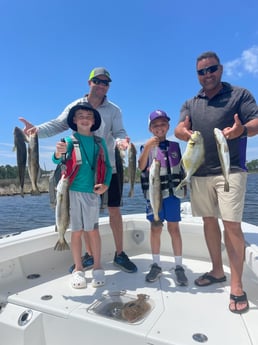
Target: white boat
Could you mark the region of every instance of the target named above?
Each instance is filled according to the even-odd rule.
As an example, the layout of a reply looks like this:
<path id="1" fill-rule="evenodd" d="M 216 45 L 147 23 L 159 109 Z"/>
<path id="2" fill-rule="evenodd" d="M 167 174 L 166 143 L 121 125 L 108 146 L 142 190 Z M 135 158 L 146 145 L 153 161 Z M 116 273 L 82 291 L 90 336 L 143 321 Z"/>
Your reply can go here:
<path id="1" fill-rule="evenodd" d="M 106 277 L 106 285 L 96 289 L 91 286 L 91 271 L 86 271 L 87 289 L 73 289 L 70 284 L 68 269 L 73 261 L 70 250 L 58 252 L 53 249 L 58 237 L 53 226 L 24 232 L 0 239 L 0 345 L 59 345 L 83 344 L 98 345 L 102 344 L 143 345 L 195 345 L 202 343 L 209 345 L 258 345 L 258 227 L 243 222 L 243 229 L 246 241 L 246 256 L 243 279 L 244 285 L 250 304 L 250 311 L 241 315 L 232 314 L 228 309 L 230 289 L 229 285 L 230 277 L 225 246 L 222 242 L 222 253 L 227 282 L 201 287 L 194 286 L 194 280 L 201 274 L 210 270 L 210 261 L 204 237 L 201 219 L 192 217 L 189 211 L 189 203 L 184 203 L 183 207 L 182 220 L 180 224 L 183 240 L 184 258 L 183 262 L 189 282 L 188 287 L 179 287 L 174 283 L 174 266 L 170 239 L 165 226 L 162 235 L 162 260 L 163 274 L 156 283 L 145 283 L 145 276 L 152 261 L 149 239 L 150 227 L 143 214 L 123 215 L 125 250 L 138 267 L 138 273 L 124 273 L 113 265 L 114 243 L 107 216 L 100 219 L 100 230 L 102 238 L 102 259 Z M 145 294 L 144 306 L 148 306 L 143 314 L 133 321 L 125 318 L 122 312 L 126 303 L 134 302 L 139 294 Z M 66 239 L 70 242 L 70 230 L 66 234 Z"/>

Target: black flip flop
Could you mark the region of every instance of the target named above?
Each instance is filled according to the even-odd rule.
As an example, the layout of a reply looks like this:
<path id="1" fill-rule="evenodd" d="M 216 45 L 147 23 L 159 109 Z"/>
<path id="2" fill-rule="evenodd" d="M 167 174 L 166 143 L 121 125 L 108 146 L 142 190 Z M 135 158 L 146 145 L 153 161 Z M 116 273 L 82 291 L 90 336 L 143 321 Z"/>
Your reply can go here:
<path id="1" fill-rule="evenodd" d="M 222 278 L 217 278 L 213 276 L 207 272 L 201 276 L 194 281 L 195 285 L 196 285 L 200 287 L 207 286 L 217 283 L 225 282 L 226 280 L 226 276 L 220 277 Z M 204 280 L 208 280 L 208 282 L 203 284 L 200 284 L 201 280 L 202 281 Z"/>
<path id="2" fill-rule="evenodd" d="M 247 312 L 249 309 L 249 301 L 248 303 L 246 292 L 243 292 L 243 295 L 239 296 L 238 296 L 231 294 L 230 295 L 230 299 L 234 301 L 234 305 L 235 309 L 231 309 L 230 306 L 232 303 L 229 304 L 229 310 L 233 313 L 237 314 L 241 314 Z M 246 307 L 242 309 L 237 309 L 237 303 L 241 303 L 239 302 L 246 302 Z"/>

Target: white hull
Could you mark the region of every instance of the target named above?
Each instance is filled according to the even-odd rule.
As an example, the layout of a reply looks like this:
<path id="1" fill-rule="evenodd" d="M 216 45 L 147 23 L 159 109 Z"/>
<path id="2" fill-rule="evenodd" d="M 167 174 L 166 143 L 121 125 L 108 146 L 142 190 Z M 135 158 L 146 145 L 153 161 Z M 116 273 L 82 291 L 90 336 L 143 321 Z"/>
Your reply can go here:
<path id="1" fill-rule="evenodd" d="M 189 282 L 189 287 L 176 287 L 174 280 L 174 266 L 170 239 L 165 226 L 162 235 L 162 260 L 163 274 L 159 281 L 152 283 L 145 283 L 145 275 L 152 261 L 149 240 L 149 224 L 142 214 L 124 216 L 124 246 L 126 252 L 138 267 L 138 272 L 131 274 L 120 271 L 113 265 L 114 247 L 113 237 L 107 218 L 100 218 L 100 230 L 102 238 L 102 260 L 106 276 L 106 286 L 96 289 L 91 286 L 91 271 L 86 271 L 88 287 L 77 291 L 70 286 L 68 269 L 72 262 L 71 251 L 59 252 L 52 250 L 58 238 L 53 226 L 24 232 L 18 235 L 0 239 L 0 345 L 59 345 L 83 344 L 98 345 L 102 344 L 145 345 L 190 345 L 202 343 L 210 345 L 258 345 L 258 287 L 258 227 L 243 223 L 243 227 L 247 243 L 243 282 L 250 304 L 250 309 L 248 313 L 241 315 L 232 314 L 228 309 L 230 291 L 229 286 L 230 277 L 225 246 L 222 244 L 227 282 L 200 288 L 194 285 L 194 279 L 210 270 L 210 262 L 203 234 L 202 223 L 200 219 L 185 215 L 180 224 L 183 240 L 184 264 Z M 130 297 L 142 293 L 148 295 L 152 304 L 152 310 L 139 322 L 131 323 L 101 316 L 93 312 L 90 307 L 104 295 L 111 295 L 125 290 Z M 39 278 L 31 279 L 26 278 L 33 274 L 40 274 Z M 70 231 L 66 231 L 66 239 L 70 242 Z"/>

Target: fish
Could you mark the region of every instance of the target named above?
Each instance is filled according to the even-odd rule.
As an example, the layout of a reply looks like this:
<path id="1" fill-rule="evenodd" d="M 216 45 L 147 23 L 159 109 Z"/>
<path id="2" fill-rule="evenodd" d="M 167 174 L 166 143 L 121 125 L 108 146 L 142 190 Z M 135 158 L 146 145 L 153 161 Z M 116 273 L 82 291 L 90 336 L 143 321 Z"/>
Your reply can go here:
<path id="1" fill-rule="evenodd" d="M 125 151 L 121 149 L 119 149 L 116 145 L 115 149 L 115 153 L 116 171 L 117 171 L 119 191 L 121 196 L 121 201 L 122 199 L 123 190 L 124 176 L 124 169 Z"/>
<path id="2" fill-rule="evenodd" d="M 56 196 L 55 219 L 56 224 L 55 225 L 55 229 L 59 237 L 57 242 L 54 247 L 54 250 L 62 251 L 63 250 L 70 249 L 68 244 L 65 238 L 65 234 L 70 222 L 69 203 L 69 178 L 62 174 L 62 176 L 58 183 L 56 192 L 57 192 Z"/>
<path id="3" fill-rule="evenodd" d="M 16 151 L 17 165 L 18 169 L 18 173 L 20 185 L 21 196 L 24 197 L 24 185 L 26 169 L 27 157 L 27 152 L 26 143 L 27 139 L 23 131 L 23 130 L 18 127 L 14 127 L 14 149 L 12 150 Z"/>
<path id="4" fill-rule="evenodd" d="M 38 187 L 37 184 L 39 177 L 40 173 L 39 158 L 39 152 L 38 137 L 37 133 L 35 133 L 28 136 L 28 169 L 32 187 L 31 194 L 34 195 L 40 195 L 40 192 Z"/>
<path id="5" fill-rule="evenodd" d="M 104 192 L 104 193 L 100 195 L 100 211 L 102 214 L 107 207 L 108 205 L 108 191 Z"/>
<path id="6" fill-rule="evenodd" d="M 187 143 L 187 145 L 181 159 L 181 163 L 183 166 L 186 176 L 176 188 L 175 191 L 179 190 L 181 188 L 191 182 L 190 181 L 192 176 L 197 170 L 204 161 L 204 157 L 205 153 L 203 137 L 199 131 L 194 131 L 191 136 Z"/>
<path id="7" fill-rule="evenodd" d="M 130 186 L 130 191 L 129 189 L 128 197 L 133 197 L 134 193 L 134 188 L 136 173 L 136 157 L 137 151 L 135 146 L 133 143 L 129 143 L 128 150 L 128 174 Z"/>
<path id="8" fill-rule="evenodd" d="M 138 294 L 136 299 L 132 301 L 125 303 L 121 311 L 121 314 L 122 318 L 131 323 L 133 323 L 139 320 L 145 316 L 150 310 L 151 306 L 149 302 L 147 302 L 148 296 L 144 294 Z"/>
<path id="9" fill-rule="evenodd" d="M 160 161 L 155 158 L 154 158 L 151 164 L 149 172 L 149 197 L 151 206 L 153 211 L 154 219 L 155 223 L 160 221 L 159 215 L 159 211 L 161 207 L 161 203 L 162 199 L 161 194 L 160 173 L 160 165 L 161 167 Z"/>
<path id="10" fill-rule="evenodd" d="M 224 188 L 224 192 L 229 192 L 229 182 L 230 162 L 230 157 L 228 145 L 225 137 L 220 129 L 216 128 L 214 128 L 214 134 L 217 146 L 217 149 L 220 162 L 222 170 L 222 173 L 225 179 Z"/>

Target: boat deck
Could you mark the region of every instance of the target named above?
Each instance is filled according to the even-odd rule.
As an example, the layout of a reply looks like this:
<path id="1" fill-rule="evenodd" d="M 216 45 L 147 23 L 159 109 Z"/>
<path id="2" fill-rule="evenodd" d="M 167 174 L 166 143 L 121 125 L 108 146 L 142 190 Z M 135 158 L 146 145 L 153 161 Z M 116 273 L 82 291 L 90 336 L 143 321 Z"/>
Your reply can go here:
<path id="1" fill-rule="evenodd" d="M 228 312 L 229 292 L 228 282 L 213 285 L 201 288 L 194 285 L 194 281 L 200 274 L 209 270 L 210 265 L 207 261 L 184 259 L 184 263 L 190 286 L 184 287 L 175 286 L 172 257 L 162 256 L 163 274 L 159 281 L 152 283 L 145 283 L 145 274 L 151 263 L 151 254 L 138 254 L 131 257 L 138 267 L 138 272 L 131 274 L 120 271 L 113 265 L 111 253 L 105 261 L 106 286 L 96 289 L 91 287 L 91 271 L 86 271 L 88 285 L 86 289 L 74 290 L 69 284 L 70 274 L 66 271 L 71 263 L 70 255 L 66 252 L 58 253 L 47 250 L 34 255 L 35 265 L 30 265 L 30 271 L 24 273 L 24 277 L 14 284 L 8 284 L 8 303 L 3 320 L 0 312 L 0 323 L 8 323 L 8 316 L 19 319 L 25 311 L 32 310 L 37 328 L 33 327 L 34 341 L 30 343 L 30 323 L 25 327 L 29 327 L 27 333 L 11 328 L 12 334 L 9 344 L 23 344 L 23 341 L 17 342 L 17 337 L 27 337 L 24 341 L 25 345 L 35 344 L 35 339 L 39 338 L 37 344 L 44 345 L 54 345 L 84 342 L 93 345 L 109 343 L 108 338 L 112 344 L 135 345 L 139 344 L 158 345 L 171 344 L 176 345 L 206 343 L 210 345 L 227 344 L 250 345 L 258 344 L 258 333 L 257 322 L 258 318 L 257 283 L 250 269 L 245 266 L 244 283 L 248 280 L 248 296 L 250 303 L 250 312 L 241 316 Z M 142 321 L 132 324 L 105 317 L 89 312 L 88 308 L 105 293 L 113 294 L 124 290 L 129 294 L 135 296 L 140 293 L 148 294 L 154 306 L 151 312 Z M 51 268 L 38 270 L 37 264 L 38 260 L 56 263 Z M 40 274 L 39 278 L 31 279 L 25 278 L 32 274 Z M 226 276 L 229 280 L 229 269 L 225 267 Z M 31 260 L 29 256 L 23 260 Z M 40 335 L 44 335 L 45 343 Z M 29 267 L 23 262 L 23 267 Z"/>
<path id="2" fill-rule="evenodd" d="M 258 315 L 258 234 L 257 227 L 243 224 L 246 241 L 246 259 L 244 269 L 243 282 L 250 304 L 249 312 L 242 315 L 233 314 L 228 309 L 230 289 L 229 285 L 230 277 L 225 246 L 222 242 L 222 255 L 227 282 L 204 287 L 194 286 L 194 280 L 200 275 L 210 270 L 210 261 L 203 233 L 202 220 L 186 216 L 180 224 L 182 236 L 184 258 L 183 262 L 189 282 L 188 287 L 177 287 L 174 280 L 173 259 L 171 251 L 171 240 L 165 228 L 162 234 L 161 245 L 163 276 L 155 283 L 145 283 L 145 276 L 152 262 L 149 240 L 149 224 L 143 215 L 123 216 L 125 250 L 138 267 L 138 273 L 126 273 L 113 266 L 114 242 L 108 219 L 101 219 L 100 228 L 102 243 L 102 260 L 106 278 L 106 285 L 96 289 L 91 286 L 91 270 L 85 272 L 88 285 L 86 289 L 73 289 L 70 285 L 70 276 L 68 269 L 72 263 L 71 250 L 59 252 L 53 250 L 58 236 L 53 227 L 32 230 L 10 238 L 2 239 L 0 243 L 0 345 L 60 345 L 83 344 L 98 345 L 102 344 L 145 345 L 197 345 L 201 343 L 209 345 L 258 345 L 258 329 L 257 325 Z M 99 315 L 93 311 L 93 306 L 102 301 L 108 296 L 118 296 L 124 293 L 136 300 L 138 294 L 146 294 L 153 309 L 142 319 L 134 323 L 108 316 Z M 70 243 L 70 230 L 66 234 L 66 238 Z"/>

